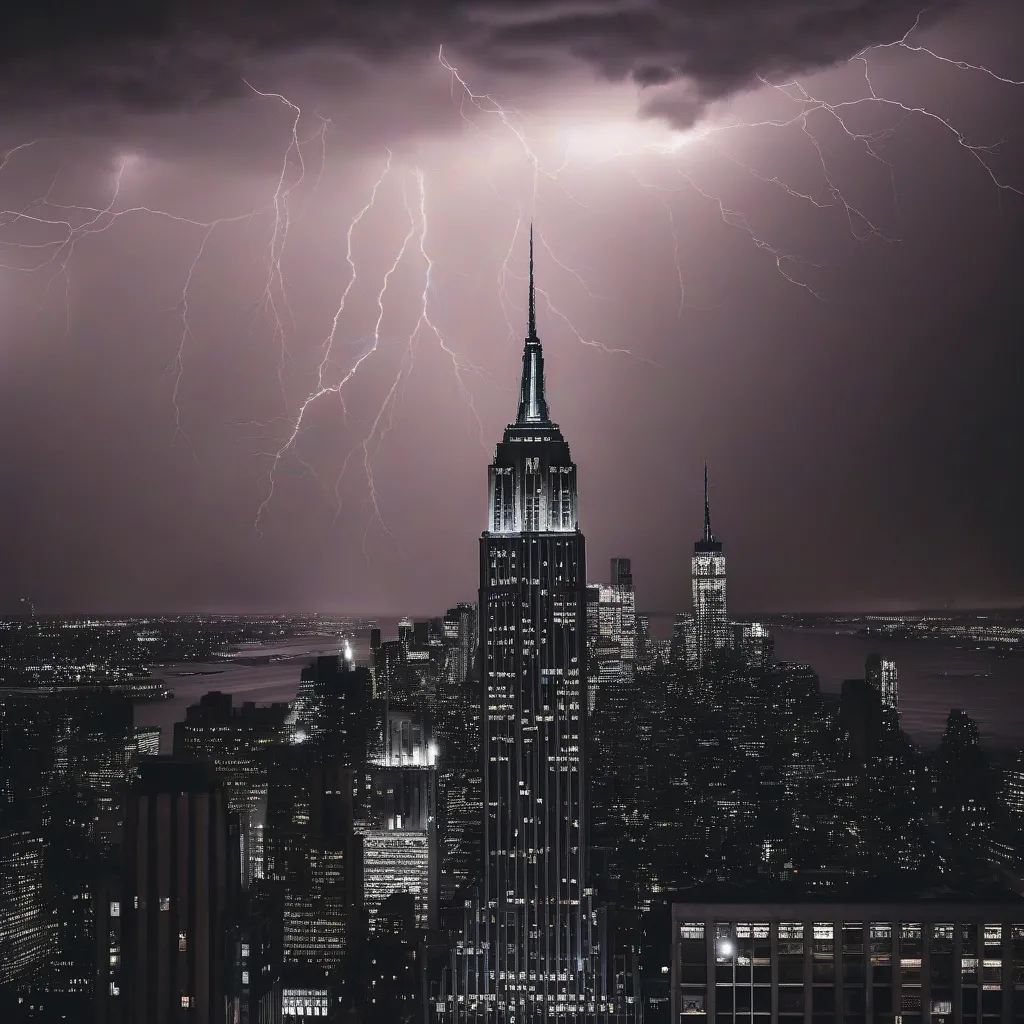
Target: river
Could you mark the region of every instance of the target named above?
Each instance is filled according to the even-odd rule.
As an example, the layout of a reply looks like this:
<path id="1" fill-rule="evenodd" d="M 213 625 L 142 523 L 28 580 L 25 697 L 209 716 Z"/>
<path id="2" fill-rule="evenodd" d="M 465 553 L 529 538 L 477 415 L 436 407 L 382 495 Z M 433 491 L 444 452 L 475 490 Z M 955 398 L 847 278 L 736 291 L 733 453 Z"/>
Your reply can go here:
<path id="1" fill-rule="evenodd" d="M 302 668 L 319 654 L 340 654 L 344 647 L 344 639 L 336 637 L 302 637 L 288 643 L 246 648 L 235 653 L 240 660 L 267 656 L 276 659 L 268 663 L 250 664 L 244 662 L 180 663 L 152 666 L 153 675 L 163 678 L 175 692 L 170 700 L 135 704 L 135 726 L 161 726 L 161 753 L 172 752 L 174 723 L 184 719 L 186 708 L 207 692 L 217 690 L 231 694 L 236 705 L 250 700 L 260 703 L 289 701 L 295 697 Z M 350 641 L 356 660 L 365 663 L 369 658 L 369 644 L 366 636 L 352 636 Z"/>
<path id="2" fill-rule="evenodd" d="M 820 677 L 822 692 L 839 692 L 843 679 L 863 677 L 865 660 L 873 652 L 895 661 L 899 677 L 899 703 L 902 728 L 917 742 L 934 745 L 944 728 L 950 708 L 963 708 L 974 718 L 985 743 L 1000 747 L 1024 745 L 1024 658 L 1012 656 L 1001 657 L 928 641 L 883 641 L 842 634 L 824 629 L 774 629 L 776 657 L 782 661 L 797 662 L 810 665 Z"/>

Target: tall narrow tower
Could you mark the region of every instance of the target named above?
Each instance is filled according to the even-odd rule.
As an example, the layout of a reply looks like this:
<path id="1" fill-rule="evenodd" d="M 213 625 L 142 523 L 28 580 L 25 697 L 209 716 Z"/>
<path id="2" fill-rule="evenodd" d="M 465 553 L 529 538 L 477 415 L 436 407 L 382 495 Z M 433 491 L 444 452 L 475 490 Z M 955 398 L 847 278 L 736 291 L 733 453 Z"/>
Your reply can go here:
<path id="1" fill-rule="evenodd" d="M 692 585 L 696 638 L 696 667 L 702 671 L 714 650 L 727 646 L 729 641 L 729 629 L 726 614 L 726 570 L 722 543 L 713 536 L 711 529 L 707 463 L 704 472 L 704 537 L 695 543 L 692 561 Z"/>
<path id="2" fill-rule="evenodd" d="M 587 875 L 587 808 L 585 770 L 586 578 L 584 538 L 578 527 L 576 468 L 558 426 L 551 421 L 546 398 L 543 355 L 536 327 L 531 229 L 529 327 L 524 349 L 519 407 L 515 423 L 506 428 L 489 471 L 488 525 L 480 540 L 480 623 L 483 693 L 482 719 L 484 828 L 483 891 L 472 938 L 468 933 L 463 948 L 477 952 L 476 965 L 459 979 L 466 998 L 459 1008 L 460 1019 L 502 1022 L 582 1021 L 594 1002 L 592 923 Z"/>

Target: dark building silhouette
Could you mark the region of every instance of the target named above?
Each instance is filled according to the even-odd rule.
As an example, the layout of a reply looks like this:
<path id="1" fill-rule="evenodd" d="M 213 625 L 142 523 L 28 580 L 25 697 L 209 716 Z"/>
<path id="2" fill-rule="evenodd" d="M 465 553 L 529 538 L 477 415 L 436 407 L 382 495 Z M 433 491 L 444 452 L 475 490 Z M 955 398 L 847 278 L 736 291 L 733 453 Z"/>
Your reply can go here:
<path id="1" fill-rule="evenodd" d="M 235 708 L 231 694 L 212 690 L 186 709 L 185 718 L 174 725 L 174 754 L 177 758 L 206 760 L 213 764 L 225 785 L 231 809 L 244 818 L 252 814 L 266 800 L 266 777 L 259 760 L 260 750 L 286 739 L 285 721 L 289 710 L 286 702 L 262 706 L 249 701 Z"/>
<path id="2" fill-rule="evenodd" d="M 959 871 L 968 876 L 986 872 L 990 856 L 990 843 L 998 813 L 1000 779 L 981 744 L 976 722 L 963 709 L 952 709 L 948 716 L 947 723 L 934 764 L 934 785 L 937 810 L 945 829 L 952 857 Z"/>
<path id="3" fill-rule="evenodd" d="M 853 679 L 842 682 L 840 709 L 840 721 L 849 738 L 851 756 L 856 763 L 862 765 L 878 751 L 884 729 L 883 708 L 878 690 L 867 680 Z"/>
<path id="4" fill-rule="evenodd" d="M 326 760 L 304 758 L 297 778 L 289 779 L 281 796 L 286 803 L 290 797 L 293 814 L 284 837 L 284 869 L 279 876 L 283 901 L 283 952 L 286 986 L 292 986 L 297 973 L 303 975 L 318 972 L 325 976 L 340 965 L 358 925 L 361 878 L 361 846 L 355 834 L 353 797 L 357 772 L 343 765 L 340 759 Z"/>
<path id="5" fill-rule="evenodd" d="M 231 694 L 213 691 L 203 695 L 198 702 L 187 708 L 185 719 L 174 725 L 174 756 L 183 759 L 205 760 L 213 765 L 225 787 L 230 809 L 239 816 L 242 850 L 243 880 L 245 884 L 262 871 L 262 833 L 260 819 L 265 810 L 267 795 L 266 766 L 260 755 L 270 746 L 284 742 L 287 734 L 286 721 L 289 709 L 286 703 L 263 705 L 248 701 L 237 707 L 233 706 Z"/>
<path id="6" fill-rule="evenodd" d="M 98 1020 L 118 1024 L 164 1024 L 185 1020 L 199 1024 L 231 1024 L 239 1008 L 239 933 L 240 858 L 237 820 L 228 808 L 227 792 L 209 764 L 158 757 L 143 759 L 127 799 L 121 869 L 97 914 L 100 978 L 97 988 Z"/>

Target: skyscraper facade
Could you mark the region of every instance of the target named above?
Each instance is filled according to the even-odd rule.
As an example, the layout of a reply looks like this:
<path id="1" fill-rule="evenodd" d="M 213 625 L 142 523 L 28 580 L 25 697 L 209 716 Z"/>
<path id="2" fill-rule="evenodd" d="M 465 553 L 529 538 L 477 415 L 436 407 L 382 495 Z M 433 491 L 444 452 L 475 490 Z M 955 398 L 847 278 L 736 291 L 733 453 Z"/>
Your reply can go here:
<path id="1" fill-rule="evenodd" d="M 877 654 L 870 654 L 866 662 L 866 679 L 876 690 L 879 694 L 883 708 L 887 709 L 898 714 L 899 709 L 898 694 L 898 676 L 896 664 L 892 660 L 883 658 Z"/>
<path id="2" fill-rule="evenodd" d="M 415 925 L 419 928 L 436 928 L 438 923 L 439 865 L 437 822 L 437 749 L 424 722 L 411 713 L 390 711 L 384 722 L 384 749 L 381 758 L 369 768 L 370 782 L 366 818 L 356 825 L 363 842 L 363 906 L 369 931 L 376 932 L 380 908 L 393 894 L 406 893 L 413 897 Z"/>
<path id="3" fill-rule="evenodd" d="M 28 979 L 43 968 L 52 952 L 52 927 L 47 915 L 44 893 L 44 839 L 29 823 L 21 820 L 13 808 L 3 806 L 0 810 L 0 907 L 0 986 L 12 986 L 16 983 Z"/>
<path id="4" fill-rule="evenodd" d="M 523 1023 L 544 1020 L 583 1020 L 594 999 L 592 924 L 587 874 L 587 808 L 584 752 L 586 727 L 586 570 L 584 538 L 578 527 L 576 472 L 566 440 L 550 417 L 546 399 L 543 355 L 536 329 L 531 236 L 530 309 L 517 420 L 506 428 L 489 471 L 489 518 L 480 542 L 480 613 L 484 790 L 484 860 L 482 902 L 469 914 L 456 968 L 456 1019 Z"/>
<path id="5" fill-rule="evenodd" d="M 692 585 L 696 638 L 696 667 L 702 671 L 715 650 L 725 647 L 729 644 L 730 630 L 726 610 L 726 571 L 722 542 L 713 536 L 711 529 L 707 468 L 705 463 L 704 486 L 704 537 L 695 543 L 692 561 Z"/>
<path id="6" fill-rule="evenodd" d="M 629 558 L 612 558 L 611 563 L 611 583 L 590 586 L 588 597 L 588 654 L 590 658 L 588 694 L 588 713 L 592 715 L 597 700 L 608 698 L 613 702 L 631 699 L 636 663 L 636 627 L 635 596 Z"/>
<path id="7" fill-rule="evenodd" d="M 143 760 L 126 806 L 122 869 L 97 914 L 97 940 L 109 939 L 109 965 L 100 958 L 97 1019 L 112 1024 L 189 1019 L 197 1024 L 221 1024 L 238 1010 L 238 937 L 235 928 L 239 883 L 238 822 L 230 812 L 226 793 L 210 764 L 157 757 Z"/>

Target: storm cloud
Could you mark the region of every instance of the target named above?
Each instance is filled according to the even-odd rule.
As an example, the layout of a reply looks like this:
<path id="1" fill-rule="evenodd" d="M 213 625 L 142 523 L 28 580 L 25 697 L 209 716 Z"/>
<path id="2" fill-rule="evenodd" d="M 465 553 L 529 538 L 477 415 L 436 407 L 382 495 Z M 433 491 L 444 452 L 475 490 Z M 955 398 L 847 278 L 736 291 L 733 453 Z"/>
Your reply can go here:
<path id="1" fill-rule="evenodd" d="M 680 106 L 659 98 L 656 112 L 683 122 L 696 117 L 703 105 L 754 84 L 757 79 L 818 69 L 848 58 L 870 44 L 901 37 L 921 15 L 928 24 L 958 4 L 944 0 L 922 15 L 919 0 L 491 0 L 487 2 L 424 0 L 299 0 L 283 5 L 273 0 L 148 0 L 144 3 L 62 4 L 51 1 L 16 6 L 5 14 L 0 41 L 0 85 L 9 106 L 95 109 L 112 106 L 138 111 L 192 108 L 234 96 L 244 91 L 243 79 L 295 59 L 315 56 L 330 62 L 328 72 L 335 84 L 356 83 L 366 70 L 394 70 L 436 55 L 440 46 L 472 64 L 521 76 L 549 76 L 574 66 L 611 81 L 631 80 L 641 87 L 684 85 Z"/>

